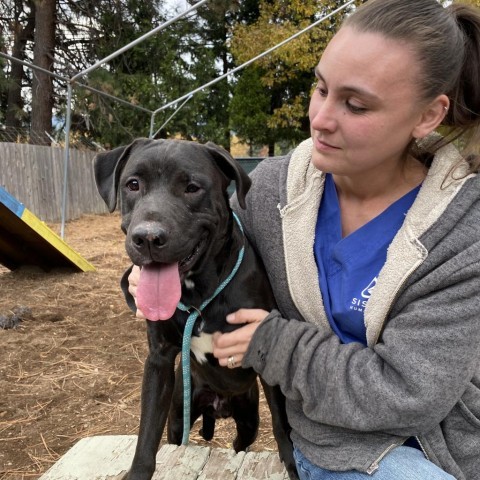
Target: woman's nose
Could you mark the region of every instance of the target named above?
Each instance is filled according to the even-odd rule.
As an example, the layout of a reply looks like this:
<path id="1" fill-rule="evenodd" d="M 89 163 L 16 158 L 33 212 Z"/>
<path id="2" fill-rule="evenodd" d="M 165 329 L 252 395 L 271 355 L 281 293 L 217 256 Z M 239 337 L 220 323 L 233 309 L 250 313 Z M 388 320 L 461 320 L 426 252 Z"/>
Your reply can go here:
<path id="1" fill-rule="evenodd" d="M 319 131 L 334 131 L 337 126 L 336 116 L 334 107 L 328 98 L 321 98 L 319 99 L 312 99 L 310 107 L 310 124 L 312 129 Z"/>

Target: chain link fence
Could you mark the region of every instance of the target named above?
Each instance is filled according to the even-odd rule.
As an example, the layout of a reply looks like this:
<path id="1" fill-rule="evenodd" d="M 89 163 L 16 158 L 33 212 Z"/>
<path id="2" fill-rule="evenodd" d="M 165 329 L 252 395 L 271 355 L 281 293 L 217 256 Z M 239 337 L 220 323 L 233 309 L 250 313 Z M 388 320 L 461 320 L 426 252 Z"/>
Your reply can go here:
<path id="1" fill-rule="evenodd" d="M 0 124 L 0 142 L 18 143 L 27 144 L 33 144 L 40 145 L 45 144 L 45 139 L 47 137 L 52 147 L 64 147 L 64 140 L 60 141 L 46 132 L 37 132 L 27 128 L 9 127 Z M 70 141 L 70 148 L 81 150 L 103 151 L 104 149 L 101 145 L 83 136 L 72 134 Z"/>

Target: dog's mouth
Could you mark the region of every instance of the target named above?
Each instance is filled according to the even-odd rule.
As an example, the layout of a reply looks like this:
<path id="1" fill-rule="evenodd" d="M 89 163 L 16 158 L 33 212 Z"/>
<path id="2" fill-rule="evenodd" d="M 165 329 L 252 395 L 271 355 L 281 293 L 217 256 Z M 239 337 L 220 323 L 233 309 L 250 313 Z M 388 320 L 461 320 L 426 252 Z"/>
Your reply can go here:
<path id="1" fill-rule="evenodd" d="M 181 274 L 185 274 L 186 272 L 190 271 L 202 254 L 204 252 L 207 241 L 207 234 L 204 234 L 200 241 L 196 245 L 190 254 L 181 261 L 179 263 L 179 270 Z"/>
<path id="2" fill-rule="evenodd" d="M 204 252 L 208 236 L 206 233 L 197 244 L 189 255 L 179 262 L 165 263 L 153 262 L 142 267 L 136 294 L 137 302 L 137 306 L 148 319 L 154 321 L 170 319 L 174 314 L 181 297 L 181 277 L 185 275 L 197 262 Z"/>

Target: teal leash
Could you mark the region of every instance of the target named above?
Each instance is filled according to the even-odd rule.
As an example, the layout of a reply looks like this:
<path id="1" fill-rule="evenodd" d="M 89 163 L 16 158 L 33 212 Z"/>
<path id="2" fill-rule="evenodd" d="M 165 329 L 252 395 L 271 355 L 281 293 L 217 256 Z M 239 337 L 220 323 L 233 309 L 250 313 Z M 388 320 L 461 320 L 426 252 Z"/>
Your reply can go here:
<path id="1" fill-rule="evenodd" d="M 204 309 L 230 282 L 237 272 L 243 260 L 245 248 L 243 245 L 239 252 L 237 261 L 233 269 L 227 278 L 218 286 L 213 295 L 204 301 L 198 309 L 192 306 L 188 307 L 181 302 L 178 303 L 177 308 L 185 312 L 190 313 L 185 326 L 182 347 L 182 352 L 181 356 L 182 366 L 183 388 L 183 430 L 182 445 L 188 445 L 190 429 L 191 407 L 191 385 L 190 362 L 190 357 L 191 339 L 194 325 L 196 320 Z M 243 235 L 243 228 L 236 214 L 232 212 L 235 219 Z"/>

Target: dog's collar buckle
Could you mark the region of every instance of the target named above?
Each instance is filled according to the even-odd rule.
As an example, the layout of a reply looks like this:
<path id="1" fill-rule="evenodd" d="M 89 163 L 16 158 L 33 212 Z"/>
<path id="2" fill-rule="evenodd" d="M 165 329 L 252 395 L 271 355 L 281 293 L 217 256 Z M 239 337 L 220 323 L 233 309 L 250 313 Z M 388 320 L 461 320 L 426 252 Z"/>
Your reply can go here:
<path id="1" fill-rule="evenodd" d="M 194 312 L 198 313 L 197 317 L 201 317 L 202 315 L 202 313 L 200 309 L 192 305 L 188 306 L 185 305 L 181 302 L 179 302 L 177 306 L 178 309 L 183 311 L 189 314 L 191 314 Z"/>

